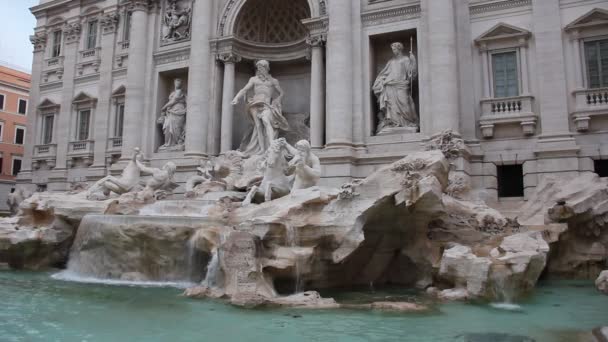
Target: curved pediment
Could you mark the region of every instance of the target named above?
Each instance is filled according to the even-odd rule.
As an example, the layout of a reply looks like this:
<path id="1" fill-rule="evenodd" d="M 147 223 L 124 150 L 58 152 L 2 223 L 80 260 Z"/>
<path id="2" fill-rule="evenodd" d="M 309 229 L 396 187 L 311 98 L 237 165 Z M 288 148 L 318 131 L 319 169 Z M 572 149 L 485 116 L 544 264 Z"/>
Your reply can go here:
<path id="1" fill-rule="evenodd" d="M 596 8 L 585 14 L 566 26 L 565 30 L 570 30 L 586 28 L 604 25 L 608 25 L 608 10 Z"/>
<path id="2" fill-rule="evenodd" d="M 517 39 L 522 38 L 526 39 L 530 37 L 531 33 L 530 31 L 509 24 L 503 23 L 499 23 L 475 39 L 476 44 L 488 43 L 487 42 L 510 39 Z"/>

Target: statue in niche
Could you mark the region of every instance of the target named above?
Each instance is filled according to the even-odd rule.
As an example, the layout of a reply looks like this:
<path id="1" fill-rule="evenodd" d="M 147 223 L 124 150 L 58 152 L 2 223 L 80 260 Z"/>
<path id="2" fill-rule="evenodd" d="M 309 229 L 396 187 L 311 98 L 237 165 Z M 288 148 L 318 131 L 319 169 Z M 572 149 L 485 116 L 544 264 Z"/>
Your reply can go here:
<path id="1" fill-rule="evenodd" d="M 396 127 L 403 127 L 413 133 L 417 132 L 419 128 L 419 120 L 412 94 L 412 85 L 417 76 L 417 62 L 412 50 L 413 42 L 411 45 L 409 56 L 403 55 L 404 45 L 398 42 L 391 45 L 394 56 L 386 65 L 379 74 L 374 83 L 372 89 L 378 100 L 380 110 L 377 131 L 378 134 L 384 133 Z"/>
<path id="2" fill-rule="evenodd" d="M 163 125 L 162 126 L 164 137 L 164 144 L 159 147 L 159 151 L 180 151 L 184 149 L 185 134 L 186 110 L 187 109 L 186 100 L 187 95 L 182 88 L 182 81 L 179 77 L 174 80 L 174 91 L 170 94 L 168 102 L 161 108 L 161 115 L 158 120 L 158 123 Z"/>
<path id="3" fill-rule="evenodd" d="M 246 154 L 251 155 L 260 155 L 265 153 L 270 146 L 272 141 L 278 137 L 279 130 L 288 131 L 290 126 L 282 113 L 282 100 L 284 93 L 280 86 L 278 81 L 271 76 L 269 72 L 270 69 L 269 62 L 265 60 L 256 61 L 256 76 L 252 77 L 244 88 L 238 92 L 232 102 L 233 106 L 237 104 L 241 98 L 245 98 L 248 92 L 252 89 L 254 94 L 252 98 L 247 99 L 247 112 L 253 123 L 252 129 L 243 139 L 240 150 Z M 272 98 L 276 91 L 277 96 Z"/>
<path id="4" fill-rule="evenodd" d="M 177 41 L 187 39 L 190 37 L 191 7 L 180 9 L 177 0 L 169 1 L 169 5 L 166 10 L 163 21 L 163 41 Z"/>

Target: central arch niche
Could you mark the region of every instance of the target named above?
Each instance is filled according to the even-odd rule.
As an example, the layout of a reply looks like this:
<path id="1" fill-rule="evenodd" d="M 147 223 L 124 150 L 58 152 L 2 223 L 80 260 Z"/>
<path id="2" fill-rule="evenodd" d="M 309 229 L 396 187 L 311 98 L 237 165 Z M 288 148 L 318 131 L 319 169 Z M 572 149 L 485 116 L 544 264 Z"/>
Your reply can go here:
<path id="1" fill-rule="evenodd" d="M 296 139 L 303 138 L 310 139 L 308 118 L 310 111 L 310 95 L 311 65 L 308 59 L 309 47 L 306 42 L 308 31 L 301 21 L 311 17 L 311 10 L 308 0 L 248 0 L 243 3 L 235 17 L 232 35 L 223 42 L 225 48 L 243 58 L 236 64 L 235 93 L 244 87 L 250 77 L 254 76 L 256 71 L 254 65 L 257 60 L 264 59 L 270 62 L 270 72 L 279 82 L 285 93 L 283 100 L 283 113 L 292 128 L 292 132 L 281 132 L 280 134 L 292 142 Z M 249 131 L 252 123 L 246 117 L 244 102 L 240 102 L 234 109 L 232 148 L 238 148 L 242 139 Z"/>
<path id="2" fill-rule="evenodd" d="M 248 0 L 241 9 L 237 18 L 235 26 L 235 37 L 249 42 L 267 44 L 276 44 L 296 42 L 305 39 L 307 35 L 307 30 L 301 22 L 302 19 L 309 18 L 311 15 L 307 0 Z"/>

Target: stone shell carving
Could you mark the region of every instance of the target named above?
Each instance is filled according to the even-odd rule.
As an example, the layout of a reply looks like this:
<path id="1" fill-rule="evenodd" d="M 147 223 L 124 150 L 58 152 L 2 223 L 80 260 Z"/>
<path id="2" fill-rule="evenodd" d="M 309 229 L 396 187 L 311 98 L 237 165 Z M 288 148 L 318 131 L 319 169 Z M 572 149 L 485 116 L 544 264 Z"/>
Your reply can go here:
<path id="1" fill-rule="evenodd" d="M 307 1 L 303 0 L 292 1 L 274 0 L 248 0 L 241 10 L 236 22 L 236 36 L 247 41 L 270 44 L 293 42 L 306 38 L 307 34 L 307 30 L 299 20 L 311 17 Z"/>
<path id="2" fill-rule="evenodd" d="M 463 139 L 461 138 L 451 130 L 446 130 L 442 132 L 431 138 L 431 140 L 427 143 L 426 148 L 427 151 L 440 150 L 448 160 L 453 160 L 461 156 L 463 151 L 466 147 Z"/>
<path id="3" fill-rule="evenodd" d="M 191 33 L 192 11 L 192 1 L 188 0 L 167 0 L 167 1 L 164 7 L 162 22 L 161 43 L 166 44 L 176 42 L 189 40 Z"/>

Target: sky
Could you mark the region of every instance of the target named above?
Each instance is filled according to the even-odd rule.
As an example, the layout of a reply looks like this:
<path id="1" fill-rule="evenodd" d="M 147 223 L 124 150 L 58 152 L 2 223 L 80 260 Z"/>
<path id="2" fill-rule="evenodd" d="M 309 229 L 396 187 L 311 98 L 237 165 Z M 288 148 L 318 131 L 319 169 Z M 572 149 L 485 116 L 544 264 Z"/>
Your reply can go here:
<path id="1" fill-rule="evenodd" d="M 39 0 L 0 0 L 0 61 L 4 64 L 14 65 L 31 73 L 32 55 L 32 46 L 29 40 L 29 36 L 33 34 L 36 23 L 35 17 L 30 13 L 29 8 L 38 4 Z"/>

